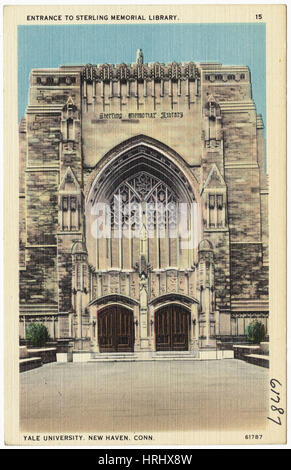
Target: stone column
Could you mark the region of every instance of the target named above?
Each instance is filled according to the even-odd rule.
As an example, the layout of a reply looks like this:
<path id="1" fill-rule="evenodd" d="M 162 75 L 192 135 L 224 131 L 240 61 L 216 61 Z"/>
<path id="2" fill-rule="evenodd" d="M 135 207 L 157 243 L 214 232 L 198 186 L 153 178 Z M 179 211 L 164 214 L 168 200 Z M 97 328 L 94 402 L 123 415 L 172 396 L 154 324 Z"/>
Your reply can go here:
<path id="1" fill-rule="evenodd" d="M 55 339 L 55 318 L 53 315 L 52 320 L 52 334 L 53 338 L 51 339 Z"/>
<path id="2" fill-rule="evenodd" d="M 134 322 L 134 331 L 135 335 L 134 340 L 134 351 L 139 351 L 140 349 L 140 316 L 139 307 L 135 305 L 133 314 Z"/>
<path id="3" fill-rule="evenodd" d="M 91 307 L 89 311 L 89 328 L 90 342 L 90 346 L 92 351 L 96 352 L 98 351 L 97 338 L 97 327 L 98 329 L 97 322 L 97 318 L 96 311 L 94 307 Z"/>
<path id="4" fill-rule="evenodd" d="M 141 274 L 140 279 L 140 330 L 141 348 L 144 344 L 145 346 L 145 341 L 142 340 L 148 340 L 148 329 L 147 320 L 148 322 L 147 313 L 147 295 L 148 283 L 145 274 Z"/>
<path id="5" fill-rule="evenodd" d="M 91 313 L 90 311 L 90 338 L 91 342 L 94 342 L 95 338 L 95 334 L 94 336 L 95 330 L 94 332 L 95 328 L 95 324 L 94 326 L 93 321 L 94 321 Z"/>
<path id="6" fill-rule="evenodd" d="M 72 337 L 73 337 L 73 321 L 72 314 L 69 314 L 68 318 L 69 324 L 69 336 Z"/>
<path id="7" fill-rule="evenodd" d="M 148 273 L 148 245 L 147 234 L 145 224 L 145 217 L 143 214 L 143 225 L 140 236 L 140 248 L 139 271 L 139 281 L 140 303 L 140 330 L 139 328 L 140 336 L 140 349 L 148 350 L 149 341 L 148 334 Z"/>
<path id="8" fill-rule="evenodd" d="M 206 325 L 206 345 L 210 344 L 209 343 L 210 335 L 210 291 L 209 286 L 206 286 L 205 291 L 204 289 L 205 301 L 205 307 Z"/>
<path id="9" fill-rule="evenodd" d="M 154 307 L 151 305 L 149 308 L 149 343 L 150 349 L 151 351 L 155 351 L 155 332 L 154 327 L 155 329 L 154 318 Z"/>
<path id="10" fill-rule="evenodd" d="M 85 309 L 88 297 L 88 256 L 87 251 L 85 245 L 82 241 L 78 241 L 73 245 L 72 254 L 72 260 L 74 268 L 73 270 L 74 274 L 74 278 L 75 286 L 74 290 L 75 302 L 75 308 L 77 324 L 77 330 L 76 339 L 80 340 L 83 338 L 82 323 L 82 316 L 85 312 Z"/>
<path id="11" fill-rule="evenodd" d="M 208 240 L 205 239 L 200 242 L 198 250 L 198 258 L 199 266 L 198 271 L 200 275 L 199 278 L 199 287 L 201 291 L 201 313 L 205 319 L 205 331 L 206 341 L 205 346 L 212 345 L 210 324 L 211 322 L 211 316 L 214 312 L 212 311 L 213 305 L 212 307 L 213 302 L 212 301 L 214 294 L 214 275 L 213 252 L 212 246 Z"/>
<path id="12" fill-rule="evenodd" d="M 95 352 L 100 352 L 98 338 L 98 318 L 97 315 L 95 319 L 94 334 L 94 347 L 93 347 Z"/>
<path id="13" fill-rule="evenodd" d="M 80 291 L 78 289 L 76 296 L 76 305 L 77 323 L 77 337 L 80 338 L 82 337 L 82 295 Z"/>
<path id="14" fill-rule="evenodd" d="M 23 338 L 26 339 L 26 318 L 24 314 L 23 319 L 23 328 L 24 326 Z"/>
<path id="15" fill-rule="evenodd" d="M 61 317 L 59 315 L 56 317 L 57 323 L 57 332 L 56 336 L 58 340 L 61 337 L 60 332 L 61 331 L 60 326 L 61 321 L 60 320 Z"/>
<path id="16" fill-rule="evenodd" d="M 216 310 L 215 313 L 215 331 L 216 335 L 219 335 L 220 333 L 220 321 L 219 310 Z"/>
<path id="17" fill-rule="evenodd" d="M 198 346 L 199 331 L 198 314 L 198 305 L 199 304 L 195 303 L 191 305 L 191 330 L 190 328 L 191 333 L 190 348 L 192 350 L 196 349 Z"/>

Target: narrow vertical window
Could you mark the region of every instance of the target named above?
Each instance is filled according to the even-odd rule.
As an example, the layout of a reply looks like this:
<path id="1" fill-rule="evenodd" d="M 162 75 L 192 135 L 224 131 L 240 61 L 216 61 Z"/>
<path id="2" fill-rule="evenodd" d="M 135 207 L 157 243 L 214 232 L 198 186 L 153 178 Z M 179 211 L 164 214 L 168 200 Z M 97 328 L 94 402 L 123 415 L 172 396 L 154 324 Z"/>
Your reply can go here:
<path id="1" fill-rule="evenodd" d="M 209 226 L 210 228 L 214 228 L 223 227 L 225 223 L 224 218 L 225 218 L 224 211 L 224 198 L 222 194 L 210 194 L 208 197 L 209 219 Z"/>
<path id="2" fill-rule="evenodd" d="M 217 209 L 222 210 L 223 206 L 223 196 L 221 195 L 217 195 Z"/>
<path id="3" fill-rule="evenodd" d="M 68 209 L 68 197 L 63 197 L 62 200 L 62 209 L 65 213 Z"/>
<path id="4" fill-rule="evenodd" d="M 73 121 L 72 119 L 68 119 L 67 122 L 67 140 L 73 140 L 74 136 L 73 138 Z"/>
<path id="5" fill-rule="evenodd" d="M 77 207 L 77 204 L 76 197 L 71 197 L 70 200 L 70 205 L 71 211 L 75 212 Z"/>

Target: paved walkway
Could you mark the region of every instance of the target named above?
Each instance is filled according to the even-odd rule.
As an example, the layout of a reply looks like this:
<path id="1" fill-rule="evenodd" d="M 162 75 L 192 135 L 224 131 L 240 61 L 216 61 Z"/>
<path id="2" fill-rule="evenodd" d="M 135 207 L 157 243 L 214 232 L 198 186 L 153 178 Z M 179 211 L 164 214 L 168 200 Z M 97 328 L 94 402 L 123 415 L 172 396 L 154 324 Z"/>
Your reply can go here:
<path id="1" fill-rule="evenodd" d="M 40 432 L 122 432 L 158 431 L 212 429 L 210 430 L 236 429 L 240 428 L 249 431 L 265 425 L 268 406 L 267 400 L 268 378 L 268 370 L 233 359 L 217 361 L 173 362 L 89 363 L 48 364 L 40 368 L 20 373 L 21 393 L 21 427 L 23 431 Z"/>

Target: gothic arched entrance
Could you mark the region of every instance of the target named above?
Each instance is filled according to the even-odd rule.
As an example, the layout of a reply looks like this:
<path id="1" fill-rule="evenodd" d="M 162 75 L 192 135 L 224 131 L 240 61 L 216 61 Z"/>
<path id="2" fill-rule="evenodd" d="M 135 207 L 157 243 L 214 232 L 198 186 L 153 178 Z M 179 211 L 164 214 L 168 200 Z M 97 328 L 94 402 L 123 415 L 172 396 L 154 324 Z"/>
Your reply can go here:
<path id="1" fill-rule="evenodd" d="M 156 347 L 156 351 L 179 351 L 188 350 L 190 329 L 190 312 L 185 308 L 179 305 L 169 304 L 156 311 L 155 316 L 155 327 Z"/>
<path id="2" fill-rule="evenodd" d="M 89 294 L 92 300 L 113 295 L 123 296 L 136 302 L 134 322 L 135 344 L 134 351 L 147 351 L 155 349 L 153 310 L 149 310 L 150 301 L 170 293 L 177 306 L 179 296 L 183 295 L 192 300 L 196 298 L 197 275 L 195 265 L 198 261 L 198 244 L 202 236 L 202 217 L 201 202 L 195 179 L 180 157 L 168 149 L 159 150 L 151 144 L 140 142 L 131 142 L 130 147 L 122 151 L 116 149 L 106 156 L 95 168 L 87 184 L 86 207 L 86 243 L 90 268 Z M 98 322 L 98 336 L 100 352 L 133 351 L 134 339 L 131 330 L 132 321 L 128 319 L 127 327 L 129 330 L 123 335 L 116 330 L 122 316 L 116 309 L 100 315 Z M 188 350 L 190 343 L 189 314 L 181 307 L 172 312 L 171 307 L 166 322 L 171 330 L 160 335 L 169 336 L 165 345 L 159 340 L 157 350 Z M 118 336 L 127 337 L 119 343 Z"/>
<path id="3" fill-rule="evenodd" d="M 134 348 L 134 331 L 133 312 L 125 307 L 118 305 L 111 305 L 98 312 L 98 340 L 100 352 L 133 352 Z"/>

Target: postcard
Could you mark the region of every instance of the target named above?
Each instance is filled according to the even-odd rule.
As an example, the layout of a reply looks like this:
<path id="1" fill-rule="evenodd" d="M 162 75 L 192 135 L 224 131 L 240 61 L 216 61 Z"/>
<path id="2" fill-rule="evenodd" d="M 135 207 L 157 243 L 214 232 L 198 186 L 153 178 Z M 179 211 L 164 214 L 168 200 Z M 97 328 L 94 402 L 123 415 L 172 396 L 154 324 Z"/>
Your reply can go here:
<path id="1" fill-rule="evenodd" d="M 7 445 L 40 446 L 150 446 L 161 445 L 284 444 L 286 440 L 286 114 L 286 11 L 285 5 L 46 5 L 6 6 L 4 10 L 4 82 L 5 320 L 5 440 Z"/>

